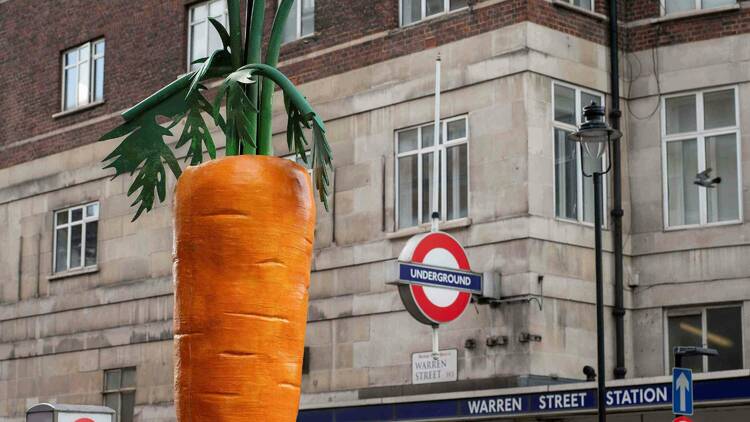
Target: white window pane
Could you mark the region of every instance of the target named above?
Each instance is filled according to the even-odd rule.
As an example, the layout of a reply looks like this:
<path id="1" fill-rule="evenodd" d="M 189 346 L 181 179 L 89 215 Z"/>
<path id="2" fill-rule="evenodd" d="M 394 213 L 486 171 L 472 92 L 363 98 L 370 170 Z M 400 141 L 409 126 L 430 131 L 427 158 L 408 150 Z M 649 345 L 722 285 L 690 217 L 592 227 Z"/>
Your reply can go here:
<path id="1" fill-rule="evenodd" d="M 702 329 L 701 314 L 696 315 L 672 316 L 668 318 L 668 343 L 670 359 L 670 363 L 669 368 L 674 367 L 674 356 L 673 351 L 676 346 L 693 346 L 702 347 Z M 690 368 L 695 372 L 702 372 L 702 356 L 682 356 L 682 367 Z"/>
<path id="2" fill-rule="evenodd" d="M 558 217 L 570 219 L 577 219 L 577 179 L 578 175 L 576 151 L 575 143 L 566 140 L 566 138 L 569 132 L 555 128 L 555 191 L 556 213 Z"/>
<path id="3" fill-rule="evenodd" d="M 285 26 L 283 34 L 283 42 L 289 42 L 297 39 L 297 23 L 299 0 L 295 0 L 293 5 L 289 13 Z"/>
<path id="4" fill-rule="evenodd" d="M 121 393 L 121 406 L 120 417 L 119 422 L 133 422 L 134 418 L 134 412 L 135 394 L 133 391 Z"/>
<path id="5" fill-rule="evenodd" d="M 71 221 L 79 221 L 82 219 L 83 213 L 83 209 L 81 208 L 76 208 L 78 209 L 73 209 L 71 212 Z"/>
<path id="6" fill-rule="evenodd" d="M 98 215 L 98 209 L 99 205 L 96 203 L 92 204 L 90 204 L 86 206 L 86 217 L 93 217 Z"/>
<path id="7" fill-rule="evenodd" d="M 450 10 L 455 10 L 466 7 L 467 5 L 467 0 L 450 0 Z"/>
<path id="8" fill-rule="evenodd" d="M 89 62 L 85 62 L 79 66 L 78 85 L 77 93 L 78 97 L 78 104 L 81 105 L 88 104 L 90 99 L 90 66 Z"/>
<path id="9" fill-rule="evenodd" d="M 409 130 L 403 131 L 398 133 L 398 151 L 399 153 L 411 151 L 418 149 L 418 128 Z"/>
<path id="10" fill-rule="evenodd" d="M 104 83 L 104 57 L 95 60 L 94 77 L 94 100 L 99 101 L 103 99 Z"/>
<path id="11" fill-rule="evenodd" d="M 417 167 L 418 159 L 417 155 L 398 158 L 398 223 L 399 228 L 411 227 L 418 224 L 418 171 Z"/>
<path id="12" fill-rule="evenodd" d="M 592 0 L 573 0 L 573 4 L 576 6 L 589 10 L 593 10 Z"/>
<path id="13" fill-rule="evenodd" d="M 666 6 L 666 14 L 670 14 L 692 10 L 695 8 L 695 0 L 665 0 Z"/>
<path id="14" fill-rule="evenodd" d="M 440 13 L 444 11 L 444 0 L 426 0 L 426 11 L 424 15 L 429 16 Z"/>
<path id="15" fill-rule="evenodd" d="M 209 16 L 213 18 L 218 18 L 222 17 L 226 8 L 225 0 L 220 0 L 218 1 L 214 1 L 210 3 L 209 10 Z M 221 22 L 223 19 L 217 19 Z"/>
<path id="16" fill-rule="evenodd" d="M 691 94 L 691 95 L 669 98 L 665 100 L 666 110 L 666 134 L 692 132 L 696 130 L 696 96 Z"/>
<path id="17" fill-rule="evenodd" d="M 709 129 L 732 126 L 735 126 L 735 110 L 734 89 L 704 93 L 703 97 L 704 103 L 704 125 L 705 129 Z"/>
<path id="18" fill-rule="evenodd" d="M 89 43 L 86 43 L 79 48 L 79 62 L 81 62 L 88 61 L 90 57 L 90 51 L 91 47 Z"/>
<path id="19" fill-rule="evenodd" d="M 59 225 L 64 224 L 68 222 L 68 212 L 67 210 L 65 211 L 57 212 L 56 215 L 56 224 Z"/>
<path id="20" fill-rule="evenodd" d="M 113 370 L 105 371 L 105 390 L 110 391 L 119 389 L 121 385 L 121 370 L 117 369 Z"/>
<path id="21" fill-rule="evenodd" d="M 191 31 L 192 31 L 191 38 L 192 42 L 191 51 L 191 61 L 194 60 L 208 56 L 207 55 L 207 23 L 203 22 L 192 26 Z"/>
<path id="22" fill-rule="evenodd" d="M 120 395 L 121 394 L 117 393 L 104 394 L 104 405 L 114 410 L 119 414 L 120 412 Z"/>
<path id="23" fill-rule="evenodd" d="M 104 55 L 105 49 L 105 43 L 104 41 L 100 41 L 95 44 L 95 55 L 100 56 Z"/>
<path id="24" fill-rule="evenodd" d="M 70 246 L 71 250 L 70 261 L 70 267 L 74 268 L 82 266 L 82 225 L 78 224 L 71 226 L 71 237 Z"/>
<path id="25" fill-rule="evenodd" d="M 699 223 L 699 199 L 698 188 L 693 181 L 698 170 L 697 155 L 697 144 L 696 139 L 681 141 L 667 142 L 667 178 L 668 200 L 668 222 L 669 226 L 675 226 Z"/>
<path id="26" fill-rule="evenodd" d="M 468 191 L 467 152 L 467 144 L 462 145 L 455 146 L 447 149 L 446 169 L 446 182 L 447 192 L 446 196 L 447 208 L 447 220 L 467 217 Z"/>
<path id="27" fill-rule="evenodd" d="M 206 4 L 202 4 L 197 6 L 196 6 L 191 9 L 191 23 L 194 22 L 198 22 L 207 19 L 207 8 Z"/>
<path id="28" fill-rule="evenodd" d="M 314 31 L 314 0 L 302 0 L 301 23 L 301 36 L 311 35 Z"/>
<path id="29" fill-rule="evenodd" d="M 583 187 L 582 191 L 583 197 L 583 217 L 584 221 L 593 223 L 595 216 L 594 186 L 592 177 L 582 177 Z M 597 159 L 588 157 L 585 153 L 581 161 L 586 174 L 593 174 L 593 172 L 601 172 L 603 169 L 601 158 Z M 603 196 L 602 201 L 602 210 L 606 209 L 604 205 L 605 200 Z M 603 186 L 606 180 L 602 177 L 602 184 Z M 602 188 L 602 194 L 604 193 Z"/>
<path id="30" fill-rule="evenodd" d="M 593 95 L 585 92 L 581 92 L 581 102 L 580 106 L 581 120 L 582 118 L 582 109 L 587 106 L 588 106 L 593 102 L 600 106 L 604 104 L 601 96 L 597 95 Z"/>
<path id="31" fill-rule="evenodd" d="M 435 129 L 434 124 L 429 124 L 421 127 L 422 145 L 423 149 L 425 147 L 434 146 L 434 133 Z M 440 140 L 440 143 L 442 143 L 442 124 L 439 128 L 438 136 Z"/>
<path id="32" fill-rule="evenodd" d="M 702 7 L 705 9 L 724 6 L 736 4 L 738 0 L 702 0 Z"/>
<path id="33" fill-rule="evenodd" d="M 726 135 L 707 137 L 705 143 L 706 168 L 712 168 L 711 177 L 721 177 L 721 182 L 717 184 L 715 188 L 706 189 L 708 222 L 730 221 L 739 219 L 738 192 L 737 149 L 736 135 L 731 133 Z"/>
<path id="34" fill-rule="evenodd" d="M 70 66 L 78 63 L 78 49 L 69 52 L 65 54 L 65 66 Z"/>
<path id="35" fill-rule="evenodd" d="M 457 120 L 451 121 L 447 123 L 447 135 L 448 141 L 464 138 L 466 137 L 466 120 L 464 119 Z"/>
<path id="36" fill-rule="evenodd" d="M 706 313 L 707 321 L 707 331 L 706 335 L 708 347 L 716 349 L 719 353 L 718 357 L 708 357 L 708 367 L 709 371 L 717 371 L 738 369 L 742 369 L 742 346 L 741 323 L 741 307 L 729 307 L 723 308 L 707 309 Z"/>
<path id="37" fill-rule="evenodd" d="M 214 52 L 214 51 L 223 49 L 223 44 L 220 37 L 218 32 L 213 25 L 209 23 L 208 36 L 208 45 L 207 56 Z"/>
<path id="38" fill-rule="evenodd" d="M 96 264 L 97 252 L 97 239 L 98 221 L 92 221 L 87 223 L 86 224 L 85 247 L 85 266 L 90 266 Z"/>
<path id="39" fill-rule="evenodd" d="M 68 227 L 56 229 L 55 256 L 55 272 L 58 272 L 67 270 L 67 253 L 68 231 Z"/>
<path id="40" fill-rule="evenodd" d="M 136 387 L 136 373 L 135 368 L 126 368 L 122 370 L 121 381 L 121 387 L 125 388 Z"/>
<path id="41" fill-rule="evenodd" d="M 576 125 L 575 90 L 573 89 L 558 85 L 555 85 L 554 92 L 554 118 L 556 121 Z"/>
<path id="42" fill-rule="evenodd" d="M 421 221 L 426 222 L 430 221 L 432 211 L 436 209 L 434 206 L 437 205 L 439 212 L 441 192 L 438 193 L 438 204 L 433 204 L 433 178 L 434 174 L 433 153 L 429 153 L 422 156 L 422 217 Z M 438 172 L 438 180 L 441 180 L 441 170 L 439 167 Z"/>
<path id="43" fill-rule="evenodd" d="M 422 18 L 421 13 L 421 0 L 402 0 L 402 25 L 407 25 L 414 22 L 418 21 Z"/>
<path id="44" fill-rule="evenodd" d="M 78 74 L 78 66 L 65 70 L 65 110 L 70 109 L 76 107 L 77 103 L 77 96 Z"/>

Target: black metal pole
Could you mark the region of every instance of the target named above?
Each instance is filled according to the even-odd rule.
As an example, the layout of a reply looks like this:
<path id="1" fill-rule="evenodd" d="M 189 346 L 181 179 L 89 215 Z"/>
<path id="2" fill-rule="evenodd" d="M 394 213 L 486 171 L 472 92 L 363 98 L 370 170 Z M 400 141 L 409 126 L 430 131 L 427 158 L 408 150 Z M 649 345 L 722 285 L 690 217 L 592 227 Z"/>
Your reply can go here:
<path id="1" fill-rule="evenodd" d="M 604 321 L 603 300 L 602 250 L 601 230 L 602 208 L 601 174 L 597 172 L 593 173 L 595 212 L 594 220 L 595 228 L 595 266 L 596 288 L 596 309 L 597 331 L 597 377 L 598 385 L 597 392 L 598 422 L 606 422 L 605 393 L 605 380 L 606 376 L 605 369 Z"/>
<path id="2" fill-rule="evenodd" d="M 622 222 L 623 214 L 621 194 L 622 188 L 620 145 L 620 140 L 616 140 L 612 146 L 613 198 L 613 208 L 611 212 L 613 224 L 614 272 L 614 303 L 613 314 L 615 318 L 615 350 L 616 362 L 614 373 L 616 379 L 623 379 L 627 372 L 625 367 L 624 348 L 624 317 L 625 313 L 624 304 L 622 232 Z M 610 82 L 612 98 L 612 102 L 610 114 L 611 126 L 619 131 L 621 113 L 619 105 L 620 100 L 619 85 L 618 9 L 616 0 L 609 0 L 610 57 Z"/>

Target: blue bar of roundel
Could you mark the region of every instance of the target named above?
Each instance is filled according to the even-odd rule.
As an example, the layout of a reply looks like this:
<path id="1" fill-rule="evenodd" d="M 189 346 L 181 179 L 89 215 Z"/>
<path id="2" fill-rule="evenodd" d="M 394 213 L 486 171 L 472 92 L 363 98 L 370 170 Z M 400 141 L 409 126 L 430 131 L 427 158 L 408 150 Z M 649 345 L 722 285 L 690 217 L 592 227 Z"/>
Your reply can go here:
<path id="1" fill-rule="evenodd" d="M 411 282 L 430 285 L 443 288 L 467 290 L 476 293 L 481 293 L 482 289 L 482 277 L 477 274 L 447 269 L 437 268 L 409 263 L 399 262 L 399 280 L 407 282 Z M 421 273 L 448 276 L 452 275 L 455 277 L 466 277 L 469 281 L 469 285 L 461 285 L 418 277 L 412 276 L 412 270 L 417 270 Z"/>
<path id="2" fill-rule="evenodd" d="M 443 401 L 422 402 L 398 404 L 396 407 L 396 420 L 415 420 L 431 418 L 445 417 L 454 417 L 458 416 L 458 402 L 455 400 L 447 400 Z"/>
<path id="3" fill-rule="evenodd" d="M 334 422 L 333 409 L 322 409 L 318 410 L 303 410 L 298 413 L 297 422 Z"/>
<path id="4" fill-rule="evenodd" d="M 348 408 L 343 408 L 335 410 L 335 422 L 354 422 L 377 421 L 392 421 L 394 418 L 394 414 L 393 405 L 372 405 L 370 406 L 363 406 Z"/>

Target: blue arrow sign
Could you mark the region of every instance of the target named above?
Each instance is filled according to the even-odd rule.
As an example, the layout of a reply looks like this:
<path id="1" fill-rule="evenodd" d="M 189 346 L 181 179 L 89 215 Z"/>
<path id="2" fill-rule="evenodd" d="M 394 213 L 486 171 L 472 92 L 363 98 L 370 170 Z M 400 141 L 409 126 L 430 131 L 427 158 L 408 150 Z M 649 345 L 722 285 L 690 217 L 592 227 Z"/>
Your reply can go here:
<path id="1" fill-rule="evenodd" d="M 692 370 L 687 368 L 673 368 L 672 390 L 673 406 L 672 405 L 673 414 L 678 415 L 693 415 L 693 389 Z"/>

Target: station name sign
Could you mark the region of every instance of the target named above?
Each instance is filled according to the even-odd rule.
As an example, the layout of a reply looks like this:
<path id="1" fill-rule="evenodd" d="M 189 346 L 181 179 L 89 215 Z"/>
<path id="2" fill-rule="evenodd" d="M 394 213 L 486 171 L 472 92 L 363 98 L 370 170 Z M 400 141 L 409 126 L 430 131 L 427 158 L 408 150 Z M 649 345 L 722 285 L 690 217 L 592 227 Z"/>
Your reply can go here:
<path id="1" fill-rule="evenodd" d="M 597 409 L 596 388 L 565 390 L 561 384 L 559 391 L 549 391 L 466 398 L 422 401 L 348 407 L 302 410 L 299 415 L 298 422 L 356 421 L 365 420 L 394 421 L 415 421 L 427 419 L 480 420 L 495 416 L 502 417 L 537 415 L 560 415 L 572 413 L 595 413 Z M 658 409 L 670 408 L 673 392 L 670 383 L 650 383 L 646 384 L 614 386 L 607 388 L 605 395 L 605 404 L 608 409 L 615 411 Z M 725 401 L 736 403 L 750 402 L 750 376 L 695 381 L 695 403 L 715 403 Z"/>
<path id="2" fill-rule="evenodd" d="M 482 288 L 482 275 L 468 271 L 442 268 L 421 264 L 405 262 L 399 262 L 399 281 L 411 284 L 419 284 L 432 287 L 439 287 L 470 292 L 477 294 L 481 294 Z"/>

